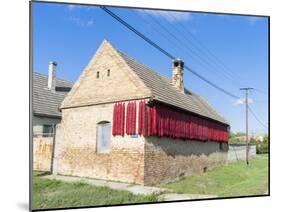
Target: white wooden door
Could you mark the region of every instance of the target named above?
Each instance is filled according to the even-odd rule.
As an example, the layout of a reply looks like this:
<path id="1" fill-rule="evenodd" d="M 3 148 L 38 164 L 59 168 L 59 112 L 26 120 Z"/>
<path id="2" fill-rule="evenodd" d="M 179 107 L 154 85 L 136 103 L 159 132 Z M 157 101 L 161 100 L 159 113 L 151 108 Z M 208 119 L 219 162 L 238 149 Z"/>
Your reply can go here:
<path id="1" fill-rule="evenodd" d="M 97 152 L 108 152 L 110 151 L 110 147 L 111 129 L 111 124 L 107 122 L 108 123 L 99 123 L 97 129 Z"/>

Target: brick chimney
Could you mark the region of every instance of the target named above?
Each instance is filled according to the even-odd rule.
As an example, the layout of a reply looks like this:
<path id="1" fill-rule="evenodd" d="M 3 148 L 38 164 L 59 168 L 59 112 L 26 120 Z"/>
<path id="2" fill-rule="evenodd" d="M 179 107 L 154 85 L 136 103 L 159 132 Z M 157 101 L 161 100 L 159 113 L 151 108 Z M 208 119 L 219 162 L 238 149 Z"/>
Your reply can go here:
<path id="1" fill-rule="evenodd" d="M 51 61 L 49 62 L 48 73 L 48 89 L 54 92 L 55 92 L 56 84 L 56 73 L 57 63 L 53 61 Z"/>
<path id="2" fill-rule="evenodd" d="M 173 65 L 172 80 L 172 84 L 180 91 L 184 93 L 184 85 L 183 81 L 184 67 L 184 62 L 182 60 L 177 58 L 178 59 L 173 60 Z"/>

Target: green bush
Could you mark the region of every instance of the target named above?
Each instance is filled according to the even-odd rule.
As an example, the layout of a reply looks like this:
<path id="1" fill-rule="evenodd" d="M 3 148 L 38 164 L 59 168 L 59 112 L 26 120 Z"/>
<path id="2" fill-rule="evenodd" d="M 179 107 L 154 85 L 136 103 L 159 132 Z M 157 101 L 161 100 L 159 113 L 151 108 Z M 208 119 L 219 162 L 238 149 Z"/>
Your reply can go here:
<path id="1" fill-rule="evenodd" d="M 268 142 L 268 136 L 266 136 L 265 135 L 264 140 L 262 143 L 258 143 L 256 146 L 256 153 L 259 154 L 264 154 L 269 152 L 268 144 L 269 140 Z"/>

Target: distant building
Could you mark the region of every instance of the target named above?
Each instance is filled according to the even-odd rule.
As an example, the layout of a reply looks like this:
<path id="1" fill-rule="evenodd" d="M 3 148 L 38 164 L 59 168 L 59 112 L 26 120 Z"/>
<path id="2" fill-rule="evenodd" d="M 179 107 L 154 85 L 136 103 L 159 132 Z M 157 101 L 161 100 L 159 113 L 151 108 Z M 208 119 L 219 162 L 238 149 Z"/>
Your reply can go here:
<path id="1" fill-rule="evenodd" d="M 61 112 L 58 110 L 63 100 L 72 87 L 73 83 L 65 80 L 57 79 L 56 76 L 56 66 L 57 66 L 55 62 L 49 62 L 49 71 L 48 76 L 46 75 L 35 72 L 33 72 L 33 116 L 32 120 L 33 124 L 33 136 L 42 136 L 46 137 L 48 136 L 52 136 L 53 132 L 53 126 L 61 121 Z"/>

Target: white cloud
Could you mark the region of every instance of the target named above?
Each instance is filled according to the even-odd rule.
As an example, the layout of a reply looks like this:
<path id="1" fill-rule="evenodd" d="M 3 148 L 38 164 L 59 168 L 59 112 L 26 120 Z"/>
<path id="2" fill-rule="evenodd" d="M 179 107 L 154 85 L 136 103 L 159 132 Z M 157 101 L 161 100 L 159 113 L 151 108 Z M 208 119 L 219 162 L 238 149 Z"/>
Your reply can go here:
<path id="1" fill-rule="evenodd" d="M 250 23 L 254 23 L 260 20 L 261 20 L 262 17 L 248 16 L 246 18 Z"/>
<path id="2" fill-rule="evenodd" d="M 81 11 L 81 9 L 85 10 L 89 10 L 96 9 L 96 7 L 94 6 L 90 6 L 74 4 L 68 4 L 67 7 L 70 16 L 68 17 L 71 22 L 81 27 L 89 27 L 93 25 L 94 23 L 94 22 L 93 18 L 90 17 L 86 18 L 82 18 L 82 16 L 78 14 L 82 14 L 80 13 L 85 11 Z"/>
<path id="3" fill-rule="evenodd" d="M 82 7 L 78 5 L 74 5 L 70 4 L 71 5 L 67 5 L 68 10 L 70 10 L 70 11 L 80 7 Z"/>
<path id="4" fill-rule="evenodd" d="M 146 10 L 141 10 L 140 12 L 143 14 L 148 14 L 152 15 L 156 17 L 164 18 L 167 21 L 173 23 L 173 22 L 190 21 L 192 18 L 192 14 L 188 12 L 178 12 L 170 11 Z"/>
<path id="5" fill-rule="evenodd" d="M 78 9 L 82 9 L 80 8 L 90 10 L 97 8 L 94 6 L 90 6 L 80 5 L 70 4 L 68 5 L 67 6 L 68 10 L 71 11 Z"/>
<path id="6" fill-rule="evenodd" d="M 247 99 L 243 98 L 239 98 L 241 99 L 237 99 L 234 103 L 234 105 L 240 105 L 245 104 L 245 100 Z M 253 99 L 249 98 L 248 99 L 248 104 L 252 104 L 253 103 Z"/>
<path id="7" fill-rule="evenodd" d="M 85 20 L 79 17 L 70 16 L 69 19 L 69 20 L 79 26 L 84 27 L 89 27 L 93 25 L 94 21 L 92 18 L 90 19 Z"/>

